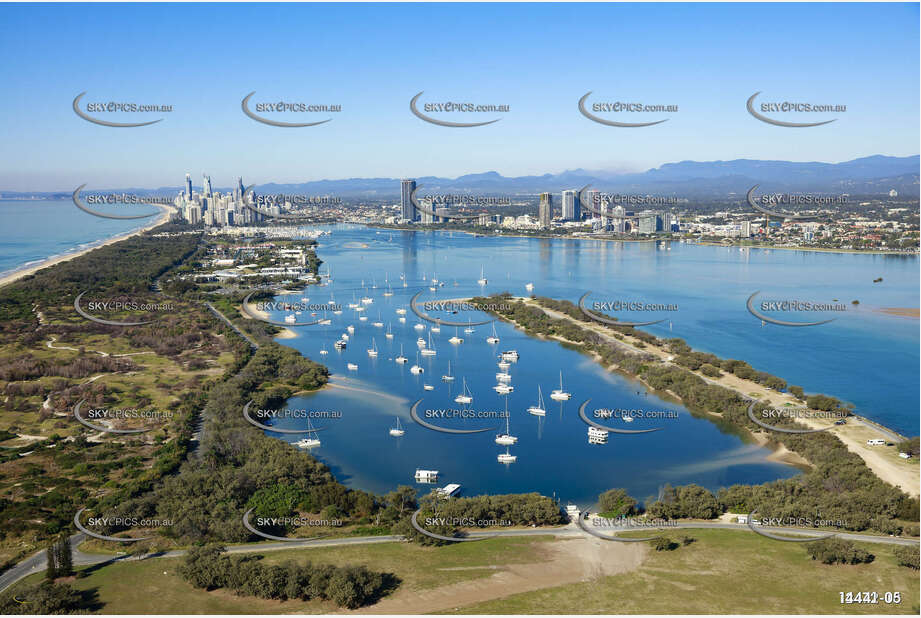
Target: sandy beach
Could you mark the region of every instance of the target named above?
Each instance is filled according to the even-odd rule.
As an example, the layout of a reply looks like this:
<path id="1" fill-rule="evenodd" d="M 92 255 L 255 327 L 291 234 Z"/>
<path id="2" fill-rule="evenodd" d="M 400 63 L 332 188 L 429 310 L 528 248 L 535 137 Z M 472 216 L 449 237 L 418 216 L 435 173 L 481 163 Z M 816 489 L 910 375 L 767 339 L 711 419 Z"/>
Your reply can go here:
<path id="1" fill-rule="evenodd" d="M 878 312 L 896 316 L 919 319 L 919 308 L 902 308 L 894 307 L 892 308 L 878 308 Z"/>
<path id="2" fill-rule="evenodd" d="M 126 239 L 154 228 L 168 221 L 173 211 L 167 207 L 160 205 L 161 213 L 153 222 L 143 228 L 113 237 L 98 245 L 79 251 L 46 259 L 39 263 L 15 271 L 0 278 L 0 287 L 21 279 L 38 271 L 75 258 L 94 250 Z"/>

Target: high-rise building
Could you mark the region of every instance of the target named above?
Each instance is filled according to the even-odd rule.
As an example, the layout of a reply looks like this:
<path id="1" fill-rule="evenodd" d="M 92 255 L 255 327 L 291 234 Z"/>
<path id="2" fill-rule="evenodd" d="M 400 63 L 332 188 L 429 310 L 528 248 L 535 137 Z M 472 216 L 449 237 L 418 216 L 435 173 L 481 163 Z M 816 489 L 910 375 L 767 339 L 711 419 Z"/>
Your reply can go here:
<path id="1" fill-rule="evenodd" d="M 600 192 L 596 189 L 589 189 L 582 192 L 580 196 L 576 196 L 580 198 L 580 210 L 587 210 L 592 213 L 592 217 L 596 216 L 596 214 L 600 212 Z"/>
<path id="2" fill-rule="evenodd" d="M 579 218 L 576 213 L 576 192 L 567 190 L 568 191 L 563 191 L 563 221 L 574 221 Z"/>
<path id="3" fill-rule="evenodd" d="M 552 195 L 548 192 L 540 193 L 539 204 L 539 210 L 538 217 L 539 227 L 546 229 L 549 229 L 552 216 Z"/>
<path id="4" fill-rule="evenodd" d="M 751 221 L 747 220 L 743 220 L 740 225 L 740 236 L 746 238 L 751 237 Z"/>
<path id="5" fill-rule="evenodd" d="M 212 197 L 212 189 L 210 176 L 203 174 L 203 190 L 202 194 L 206 197 Z"/>
<path id="6" fill-rule="evenodd" d="M 652 211 L 648 211 L 639 214 L 638 225 L 638 232 L 642 234 L 651 234 L 661 230 L 662 228 L 662 220 L 658 212 Z"/>
<path id="7" fill-rule="evenodd" d="M 185 197 L 188 202 L 192 199 L 192 184 L 191 175 L 187 173 L 185 177 L 186 183 L 186 192 Z"/>
<path id="8" fill-rule="evenodd" d="M 242 200 L 244 192 L 244 188 L 243 184 L 242 177 L 238 176 L 237 181 L 237 188 L 234 196 L 236 202 Z"/>
<path id="9" fill-rule="evenodd" d="M 408 221 L 413 221 L 419 219 L 418 212 L 414 207 L 412 203 L 411 197 L 416 188 L 416 184 L 415 180 L 409 179 L 401 179 L 401 219 Z"/>

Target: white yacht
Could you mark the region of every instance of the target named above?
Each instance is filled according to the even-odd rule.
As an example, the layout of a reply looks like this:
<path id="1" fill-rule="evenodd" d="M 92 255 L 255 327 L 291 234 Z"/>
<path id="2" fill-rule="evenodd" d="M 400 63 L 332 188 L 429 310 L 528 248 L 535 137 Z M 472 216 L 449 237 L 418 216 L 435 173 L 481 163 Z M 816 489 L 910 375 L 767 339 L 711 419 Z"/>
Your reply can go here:
<path id="1" fill-rule="evenodd" d="M 421 323 L 417 323 L 412 327 L 416 330 L 423 330 L 425 329 L 425 325 Z"/>
<path id="2" fill-rule="evenodd" d="M 392 324 L 388 323 L 388 328 L 386 334 L 385 332 L 385 337 L 388 339 L 392 339 L 395 337 L 394 336 L 392 332 L 391 325 Z"/>
<path id="3" fill-rule="evenodd" d="M 464 328 L 465 335 L 466 334 L 470 334 L 475 332 L 475 328 L 470 324 L 468 319 L 468 326 Z"/>
<path id="4" fill-rule="evenodd" d="M 487 343 L 492 344 L 497 344 L 501 341 L 496 332 L 495 325 L 493 322 L 492 329 L 492 335 L 486 338 Z"/>
<path id="5" fill-rule="evenodd" d="M 405 315 L 407 312 L 408 311 L 404 308 L 399 308 L 394 312 L 399 315 Z"/>
<path id="6" fill-rule="evenodd" d="M 436 333 L 436 334 L 441 332 L 441 327 L 436 324 L 429 328 L 430 332 Z"/>
<path id="7" fill-rule="evenodd" d="M 408 362 L 408 358 L 403 355 L 403 347 L 401 343 L 400 350 L 400 355 L 395 358 L 395 362 L 399 363 L 400 364 L 404 364 Z"/>
<path id="8" fill-rule="evenodd" d="M 514 391 L 514 387 L 508 384 L 500 383 L 493 387 L 496 392 L 500 394 L 508 394 Z"/>
<path id="9" fill-rule="evenodd" d="M 374 338 L 372 338 L 372 347 L 367 350 L 367 352 L 369 357 L 377 357 L 378 355 L 378 351 L 376 346 L 376 342 Z"/>
<path id="10" fill-rule="evenodd" d="M 354 363 L 347 363 L 347 369 L 350 371 L 357 371 L 358 369 L 358 365 Z"/>
<path id="11" fill-rule="evenodd" d="M 284 319 L 285 323 L 287 323 L 292 324 L 296 322 L 296 316 L 293 314 L 287 314 Z"/>
<path id="12" fill-rule="evenodd" d="M 498 363 L 498 368 L 505 370 L 509 368 L 511 364 L 510 363 L 506 361 L 500 360 Z"/>
<path id="13" fill-rule="evenodd" d="M 473 399 L 472 394 L 467 387 L 465 377 L 463 380 L 462 392 L 459 395 L 455 397 L 454 402 L 462 404 L 468 404 L 472 403 Z"/>
<path id="14" fill-rule="evenodd" d="M 401 426 L 399 417 L 397 417 L 396 421 L 396 427 L 389 429 L 389 435 L 396 437 L 400 437 L 405 434 L 405 430 Z"/>
<path id="15" fill-rule="evenodd" d="M 463 343 L 464 339 L 459 337 L 457 333 L 457 328 L 455 334 L 455 335 L 449 339 L 449 343 L 457 345 Z"/>
<path id="16" fill-rule="evenodd" d="M 424 370 L 419 364 L 419 354 L 417 351 L 417 357 L 416 364 L 412 365 L 410 369 L 411 373 L 418 375 L 424 372 Z"/>
<path id="17" fill-rule="evenodd" d="M 454 377 L 451 373 L 450 360 L 448 363 L 448 370 L 447 374 L 446 374 L 441 377 L 442 381 L 447 382 L 453 382 L 455 378 Z"/>
<path id="18" fill-rule="evenodd" d="M 495 439 L 495 443 L 501 445 L 511 445 L 517 443 L 517 437 L 512 435 L 510 432 L 510 419 L 508 411 L 508 401 L 506 397 L 505 405 L 506 425 L 506 432 L 498 434 Z"/>
<path id="19" fill-rule="evenodd" d="M 519 353 L 514 350 L 508 350 L 510 351 L 505 351 L 501 353 L 501 359 L 512 362 L 516 362 L 520 357 Z"/>
<path id="20" fill-rule="evenodd" d="M 533 283 L 528 283 L 525 285 L 525 289 L 529 292 L 533 291 L 534 287 Z"/>
<path id="21" fill-rule="evenodd" d="M 426 340 L 421 337 L 419 337 L 416 341 L 417 347 L 421 348 L 425 348 L 427 345 Z"/>
<path id="22" fill-rule="evenodd" d="M 513 463 L 517 461 L 517 456 L 509 453 L 507 448 L 506 453 L 500 453 L 497 457 L 497 462 L 507 464 Z"/>
<path id="23" fill-rule="evenodd" d="M 320 351 L 321 356 L 322 355 L 326 355 L 328 354 L 328 350 L 326 348 L 325 344 L 324 344 Z"/>
<path id="24" fill-rule="evenodd" d="M 379 328 L 383 328 L 384 325 L 381 318 L 380 312 L 379 311 L 379 316 L 377 321 L 373 322 L 372 326 Z"/>
<path id="25" fill-rule="evenodd" d="M 588 442 L 591 444 L 607 444 L 609 432 L 605 430 L 590 426 L 588 429 Z"/>
<path id="26" fill-rule="evenodd" d="M 487 285 L 488 281 L 485 275 L 484 271 L 484 267 L 481 267 L 481 276 L 477 281 L 478 285 L 483 286 Z"/>
<path id="27" fill-rule="evenodd" d="M 398 318 L 398 321 L 405 324 L 406 322 L 406 318 L 401 316 L 401 317 Z"/>
<path id="28" fill-rule="evenodd" d="M 307 437 L 296 442 L 296 446 L 300 448 L 312 448 L 321 446 L 321 441 L 316 437 L 316 433 L 313 429 L 308 417 Z"/>
<path id="29" fill-rule="evenodd" d="M 560 388 L 552 390 L 550 397 L 554 400 L 561 401 L 565 401 L 571 399 L 572 395 L 564 390 L 563 391 L 562 373 L 560 370 Z"/>
<path id="30" fill-rule="evenodd" d="M 341 339 L 346 342 L 349 341 L 349 335 L 346 333 L 342 333 L 341 335 Z"/>
<path id="31" fill-rule="evenodd" d="M 354 334 L 355 330 L 355 327 L 352 325 L 348 325 L 346 331 L 350 334 Z"/>
<path id="32" fill-rule="evenodd" d="M 373 298 L 366 296 L 361 298 L 360 302 L 367 305 L 369 304 L 373 304 Z"/>
<path id="33" fill-rule="evenodd" d="M 361 321 L 363 322 L 368 320 L 367 316 L 359 316 L 359 321 Z"/>
<path id="34" fill-rule="evenodd" d="M 423 384 L 423 389 L 427 391 L 433 391 L 435 386 L 427 384 Z"/>
<path id="35" fill-rule="evenodd" d="M 527 410 L 530 414 L 537 416 L 545 416 L 546 412 L 543 399 L 541 390 L 539 385 L 539 392 L 538 390 L 539 399 L 537 404 L 529 407 Z"/>
<path id="36" fill-rule="evenodd" d="M 500 373 L 496 373 L 496 379 L 501 382 L 507 382 L 511 381 L 512 377 L 509 373 L 505 372 L 498 372 Z"/>
<path id="37" fill-rule="evenodd" d="M 429 333 L 428 342 L 426 346 L 420 351 L 423 356 L 433 356 L 437 353 L 432 342 L 431 333 Z"/>
<path id="38" fill-rule="evenodd" d="M 339 339 L 341 340 L 337 340 L 334 344 L 334 348 L 338 350 L 346 349 L 347 345 L 347 344 L 345 340 Z"/>

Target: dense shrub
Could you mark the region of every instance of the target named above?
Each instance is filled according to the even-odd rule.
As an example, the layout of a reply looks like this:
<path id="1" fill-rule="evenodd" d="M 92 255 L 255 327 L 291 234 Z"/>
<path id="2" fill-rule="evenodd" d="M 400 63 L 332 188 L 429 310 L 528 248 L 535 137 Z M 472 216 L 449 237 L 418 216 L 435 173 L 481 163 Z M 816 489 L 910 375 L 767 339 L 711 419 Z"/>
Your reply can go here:
<path id="1" fill-rule="evenodd" d="M 857 547 L 850 541 L 834 538 L 828 538 L 806 544 L 807 551 L 813 560 L 817 560 L 825 564 L 855 564 L 872 562 L 875 557 L 867 551 Z"/>

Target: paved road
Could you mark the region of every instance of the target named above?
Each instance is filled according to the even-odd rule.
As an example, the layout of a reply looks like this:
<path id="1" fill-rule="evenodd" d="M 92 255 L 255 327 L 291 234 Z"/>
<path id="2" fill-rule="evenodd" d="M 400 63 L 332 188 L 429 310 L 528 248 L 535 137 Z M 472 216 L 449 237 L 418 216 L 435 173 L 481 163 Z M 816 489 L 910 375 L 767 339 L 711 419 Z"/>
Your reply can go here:
<path id="1" fill-rule="evenodd" d="M 221 320 L 249 343 L 253 349 L 259 349 L 259 344 L 235 325 L 209 302 L 206 301 L 205 304 L 207 308 Z"/>
<path id="2" fill-rule="evenodd" d="M 403 536 L 395 535 L 385 536 L 351 537 L 282 542 L 259 542 L 228 546 L 227 553 L 247 553 L 280 551 L 293 549 L 396 542 L 405 540 Z M 186 554 L 186 550 L 177 550 L 143 556 L 85 554 L 76 549 L 86 538 L 82 533 L 71 536 L 71 545 L 74 549 L 74 565 L 88 565 L 120 561 L 180 557 Z M 559 537 L 585 537 L 586 533 L 573 524 L 564 527 L 505 530 L 490 532 L 472 532 L 469 537 L 517 537 L 553 535 Z M 27 558 L 0 576 L 0 592 L 30 574 L 45 570 L 45 553 L 43 549 Z M 913 539 L 853 533 L 837 533 L 837 537 L 854 541 L 873 543 L 916 546 L 920 543 Z M 665 531 L 676 529 L 722 529 L 753 532 L 747 525 L 721 522 L 688 522 L 667 527 Z M 789 534 L 793 532 L 806 536 L 827 536 L 828 531 L 771 527 L 763 526 L 758 529 L 780 534 Z M 616 532 L 651 532 L 656 529 L 638 526 L 619 527 Z M 598 532 L 612 529 L 599 527 Z"/>

